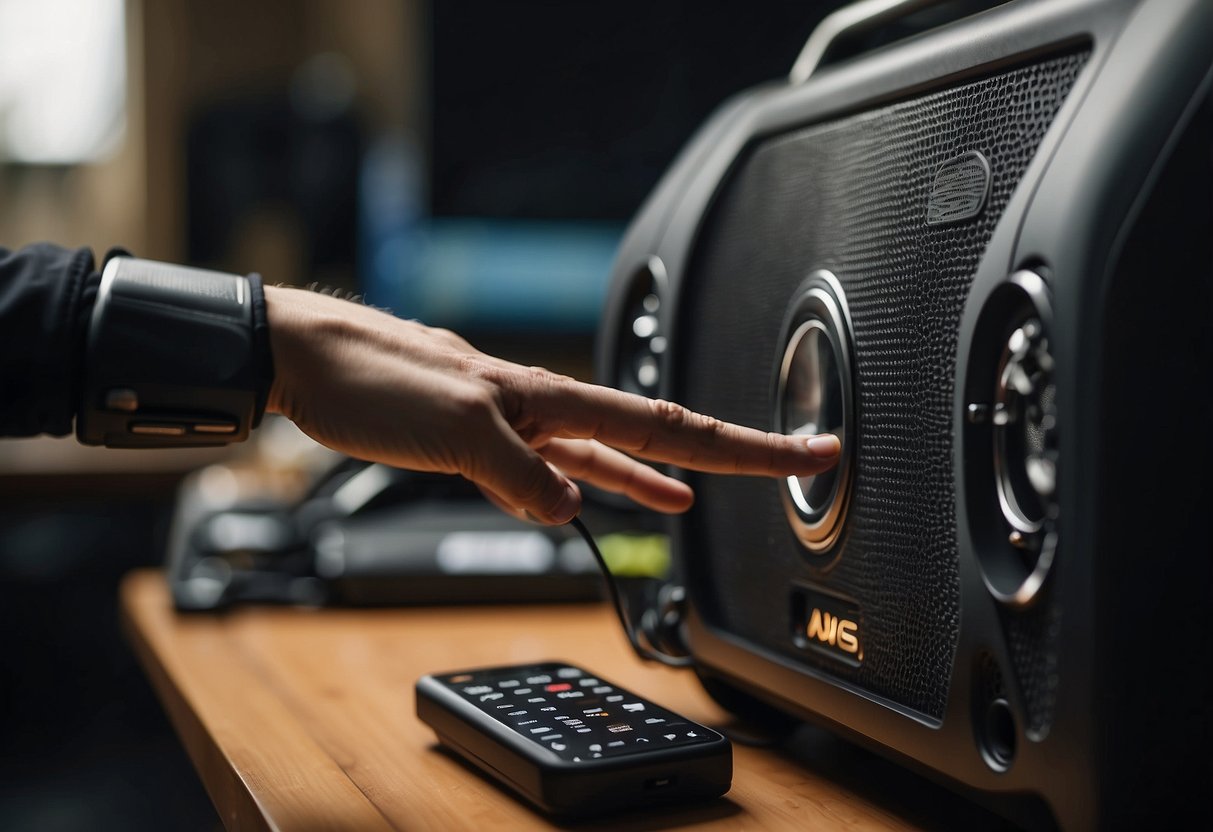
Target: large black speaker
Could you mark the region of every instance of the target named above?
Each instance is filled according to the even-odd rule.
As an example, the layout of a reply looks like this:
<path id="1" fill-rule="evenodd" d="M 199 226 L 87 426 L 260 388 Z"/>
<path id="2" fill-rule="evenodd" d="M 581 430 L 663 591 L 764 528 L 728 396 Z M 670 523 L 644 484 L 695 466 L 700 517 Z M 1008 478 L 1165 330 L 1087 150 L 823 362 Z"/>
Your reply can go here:
<path id="1" fill-rule="evenodd" d="M 861 3 L 822 24 L 790 78 L 748 92 L 723 105 L 690 143 L 636 217 L 619 253 L 600 340 L 599 373 L 610 384 L 680 402 L 697 411 L 764 430 L 837 433 L 843 439 L 843 462 L 830 474 L 799 480 L 690 475 L 697 504 L 672 524 L 678 578 L 687 589 L 682 636 L 701 676 L 736 709 L 752 701 L 838 730 L 938 776 L 1026 824 L 1085 830 L 1208 815 L 1213 735 L 1213 445 L 1213 4 L 1206 0 L 1017 0 L 830 63 L 840 34 L 889 17 L 890 2 Z"/>

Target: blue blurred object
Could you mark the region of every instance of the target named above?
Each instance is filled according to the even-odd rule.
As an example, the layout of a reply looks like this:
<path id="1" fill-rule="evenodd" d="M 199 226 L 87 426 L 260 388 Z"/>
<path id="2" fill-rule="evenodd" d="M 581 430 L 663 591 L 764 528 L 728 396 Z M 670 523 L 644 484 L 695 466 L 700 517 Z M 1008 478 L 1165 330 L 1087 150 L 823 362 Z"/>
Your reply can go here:
<path id="1" fill-rule="evenodd" d="M 741 16 L 731 4 L 621 0 L 607 4 L 552 3 L 548 0 L 485 3 L 474 0 L 443 0 L 427 5 L 428 48 L 419 75 L 423 96 L 413 119 L 417 134 L 389 136 L 366 149 L 360 185 L 359 280 L 368 301 L 401 315 L 452 328 L 475 339 L 482 335 L 528 338 L 560 335 L 588 341 L 597 323 L 614 253 L 626 224 L 695 128 L 727 97 L 754 84 L 785 77 L 815 23 L 837 0 L 807 10 L 800 0 L 757 0 Z"/>
<path id="2" fill-rule="evenodd" d="M 366 301 L 405 317 L 417 318 L 429 324 L 477 332 L 532 330 L 575 333 L 592 331 L 598 319 L 611 263 L 622 229 L 609 225 L 571 223 L 567 224 L 498 220 L 432 220 L 399 234 L 388 236 L 377 245 L 370 265 L 366 290 Z"/>
<path id="3" fill-rule="evenodd" d="M 600 221 L 443 217 L 427 218 L 421 204 L 422 180 L 416 148 L 406 136 L 392 136 L 380 142 L 366 154 L 361 180 L 361 256 L 365 300 L 395 314 L 462 331 L 489 332 L 541 331 L 552 333 L 588 333 L 597 325 L 612 261 L 625 224 Z"/>

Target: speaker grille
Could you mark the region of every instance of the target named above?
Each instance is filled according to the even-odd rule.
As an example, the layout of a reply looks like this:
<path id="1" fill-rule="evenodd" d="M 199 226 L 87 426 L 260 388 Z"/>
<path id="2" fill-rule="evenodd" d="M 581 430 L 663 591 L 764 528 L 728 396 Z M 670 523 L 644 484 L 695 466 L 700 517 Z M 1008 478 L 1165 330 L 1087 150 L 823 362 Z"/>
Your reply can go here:
<path id="1" fill-rule="evenodd" d="M 839 278 L 849 303 L 854 331 L 858 416 L 855 492 L 838 564 L 824 576 L 811 568 L 785 519 L 776 481 L 735 477 L 695 477 L 698 501 L 683 522 L 684 565 L 694 601 L 708 622 L 769 649 L 826 670 L 926 716 L 942 718 L 959 627 L 959 582 L 952 455 L 952 408 L 959 319 L 974 273 L 1002 212 L 1089 53 L 1062 55 L 951 88 L 764 140 L 739 161 L 707 218 L 682 288 L 673 395 L 689 407 L 757 428 L 772 429 L 774 371 L 784 349 L 778 342 L 780 323 L 795 289 L 815 269 L 829 269 Z M 820 583 L 861 603 L 864 658 L 857 669 L 796 648 L 789 637 L 791 581 Z M 973 150 L 988 159 L 992 179 L 987 205 L 976 217 L 952 224 L 927 225 L 928 196 L 941 165 Z"/>

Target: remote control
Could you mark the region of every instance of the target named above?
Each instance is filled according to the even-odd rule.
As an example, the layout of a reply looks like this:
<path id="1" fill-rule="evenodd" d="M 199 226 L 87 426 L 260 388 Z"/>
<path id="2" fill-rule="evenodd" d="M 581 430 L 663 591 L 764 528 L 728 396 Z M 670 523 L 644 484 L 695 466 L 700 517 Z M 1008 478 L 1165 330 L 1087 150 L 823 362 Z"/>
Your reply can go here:
<path id="1" fill-rule="evenodd" d="M 416 684 L 417 716 L 432 728 L 444 744 L 548 813 L 568 816 L 612 811 L 631 807 L 710 799 L 726 793 L 731 785 L 732 749 L 728 739 L 576 666 L 558 661 L 423 676 Z"/>

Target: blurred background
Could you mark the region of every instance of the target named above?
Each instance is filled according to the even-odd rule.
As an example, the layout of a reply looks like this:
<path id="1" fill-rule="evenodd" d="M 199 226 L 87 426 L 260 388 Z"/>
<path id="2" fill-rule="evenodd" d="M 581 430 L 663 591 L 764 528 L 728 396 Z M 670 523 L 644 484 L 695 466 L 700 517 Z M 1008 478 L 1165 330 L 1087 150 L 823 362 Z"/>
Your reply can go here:
<path id="1" fill-rule="evenodd" d="M 754 0 L 742 5 L 670 0 L 599 3 L 422 0 L 0 0 L 0 245 L 15 247 L 41 239 L 102 252 L 117 244 L 145 257 L 264 275 L 270 283 L 313 284 L 352 292 L 401 315 L 456 329 L 484 350 L 589 378 L 593 337 L 615 247 L 630 217 L 697 126 L 729 94 L 785 75 L 813 27 L 837 2 Z M 192 469 L 250 451 L 107 452 L 47 438 L 0 442 L 0 680 L 4 719 L 0 735 L 0 827 L 7 829 L 216 829 L 218 819 L 121 634 L 116 593 L 122 573 L 161 562 L 176 488 Z"/>

